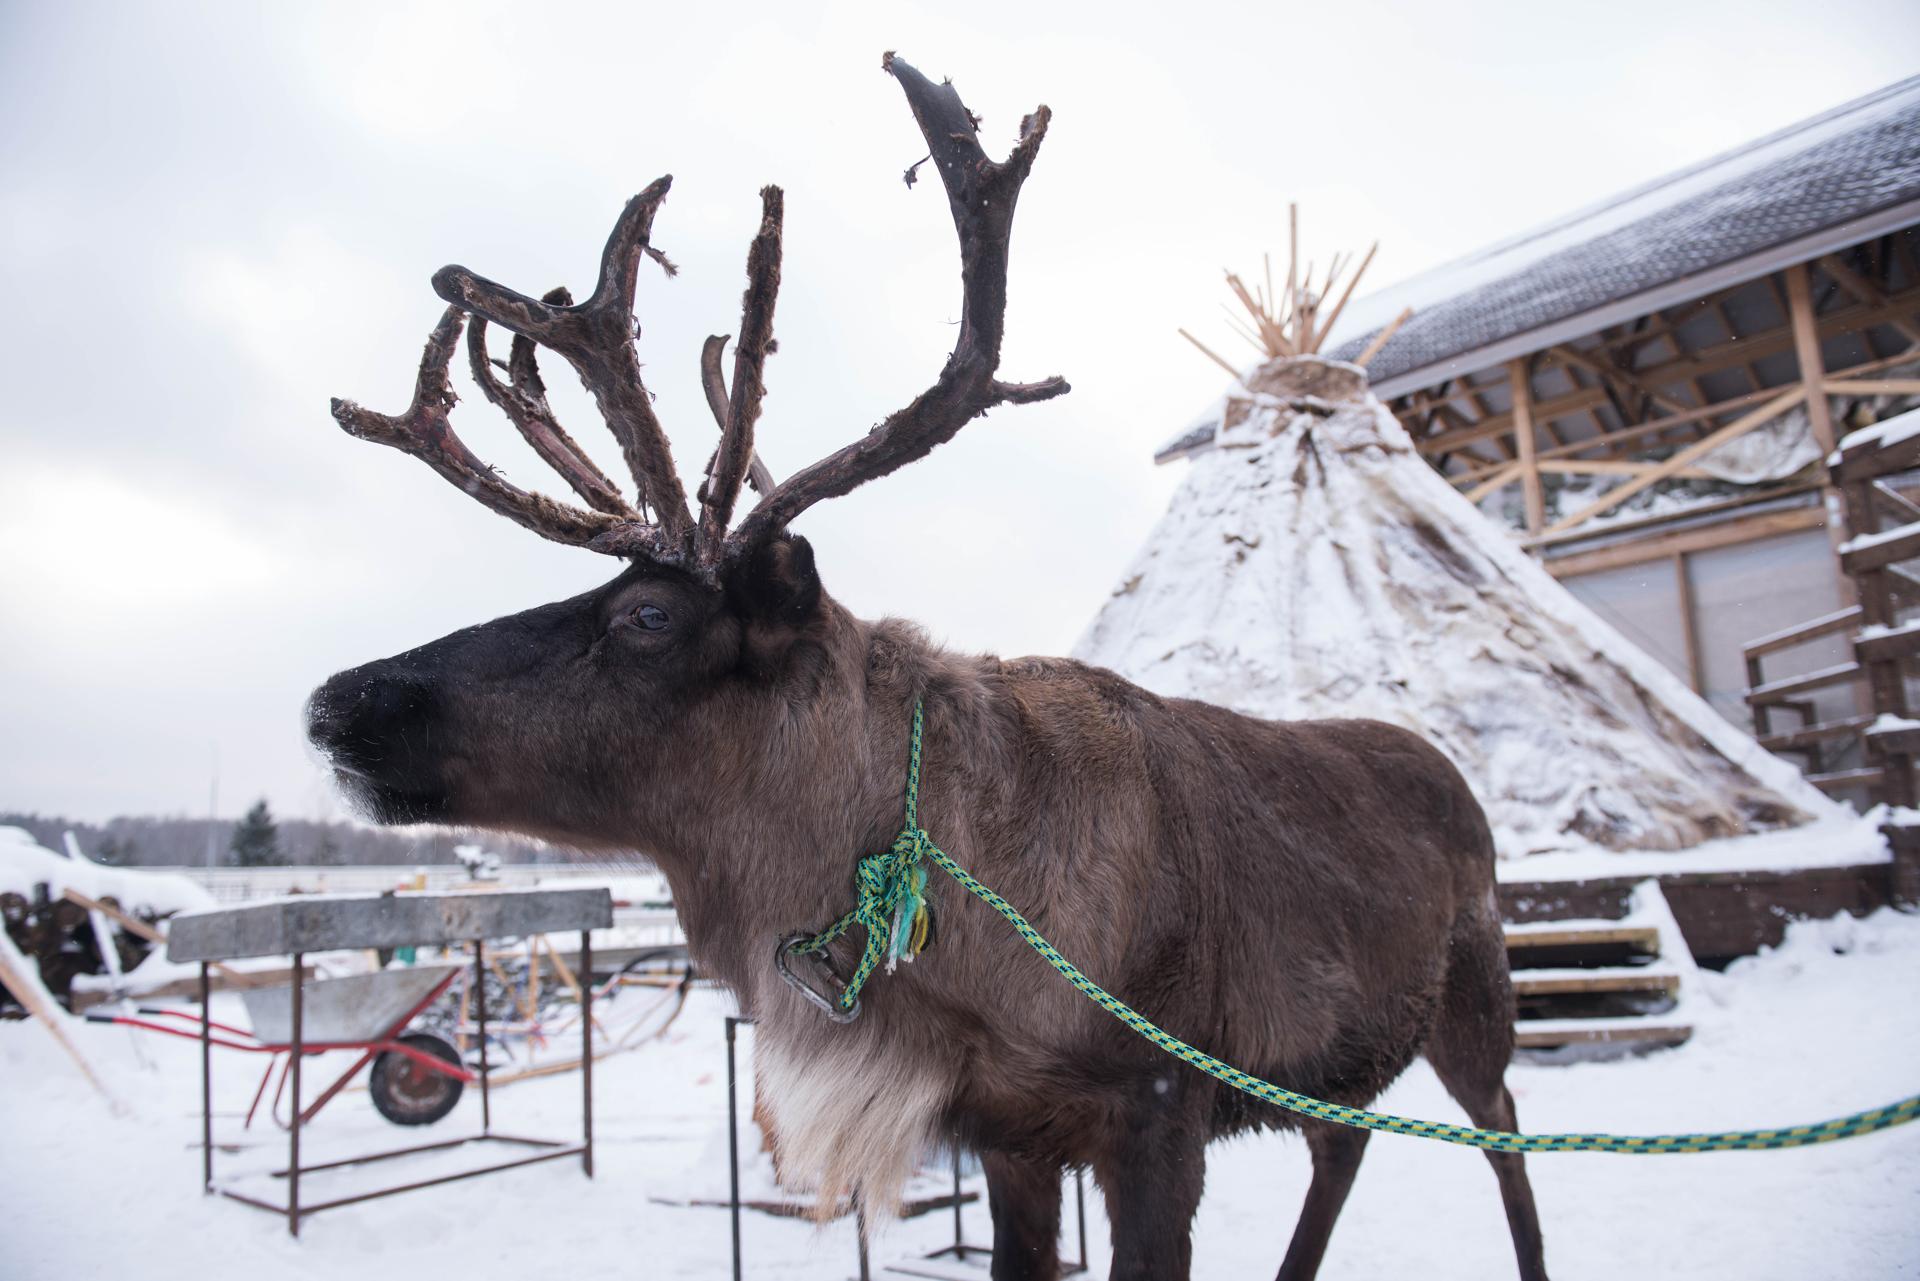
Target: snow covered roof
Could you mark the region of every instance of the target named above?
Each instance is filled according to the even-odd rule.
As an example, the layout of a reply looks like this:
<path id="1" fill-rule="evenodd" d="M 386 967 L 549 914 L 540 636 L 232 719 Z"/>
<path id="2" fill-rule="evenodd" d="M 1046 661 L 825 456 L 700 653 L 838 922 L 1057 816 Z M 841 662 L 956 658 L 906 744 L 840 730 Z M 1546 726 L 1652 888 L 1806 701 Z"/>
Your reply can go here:
<path id="1" fill-rule="evenodd" d="M 1375 393 L 1386 399 L 1565 341 L 1920 221 L 1920 77 L 1914 77 L 1461 258 L 1352 303 L 1325 350 L 1333 359 L 1351 359 L 1404 306 L 1415 312 L 1368 365 Z M 1163 462 L 1207 446 L 1219 417 L 1210 412 L 1155 452 Z"/>

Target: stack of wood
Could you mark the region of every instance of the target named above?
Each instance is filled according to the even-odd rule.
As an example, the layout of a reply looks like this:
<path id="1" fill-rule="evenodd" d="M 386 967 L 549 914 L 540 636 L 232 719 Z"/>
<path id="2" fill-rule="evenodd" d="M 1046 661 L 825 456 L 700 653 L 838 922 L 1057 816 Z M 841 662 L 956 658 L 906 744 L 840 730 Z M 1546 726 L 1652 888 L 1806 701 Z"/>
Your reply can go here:
<path id="1" fill-rule="evenodd" d="M 1223 304 L 1229 326 L 1260 353 L 1263 361 L 1319 353 L 1379 247 L 1377 240 L 1354 267 L 1352 254 L 1334 254 L 1324 277 L 1315 285 L 1316 264 L 1310 260 L 1302 264 L 1300 256 L 1298 208 L 1289 204 L 1289 252 L 1284 289 L 1275 291 L 1271 255 L 1263 255 L 1263 281 L 1250 287 L 1237 272 L 1224 271 L 1227 284 L 1245 317 Z M 1378 333 L 1354 362 L 1363 368 L 1413 313 L 1408 307 Z M 1177 331 L 1205 355 L 1237 379 L 1238 369 L 1183 327 Z"/>
<path id="2" fill-rule="evenodd" d="M 119 974 L 134 969 L 145 959 L 158 935 L 151 919 L 142 921 L 128 915 L 111 896 L 95 902 L 70 891 L 55 897 L 47 883 L 38 883 L 31 897 L 15 892 L 0 893 L 0 917 L 8 936 L 24 957 L 34 963 L 47 990 L 64 1005 L 70 1002 L 73 980 L 80 975 Z M 145 930 L 127 927 L 128 921 L 135 921 Z M 96 911 L 108 920 L 95 921 Z M 5 1000 L 0 996 L 0 1012 L 4 1012 Z"/>

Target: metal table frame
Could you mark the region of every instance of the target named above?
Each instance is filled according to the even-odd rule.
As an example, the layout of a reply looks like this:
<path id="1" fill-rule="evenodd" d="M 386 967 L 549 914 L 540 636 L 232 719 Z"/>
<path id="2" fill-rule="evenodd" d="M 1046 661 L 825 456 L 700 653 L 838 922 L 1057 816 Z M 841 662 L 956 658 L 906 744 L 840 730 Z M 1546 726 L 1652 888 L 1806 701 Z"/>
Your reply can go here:
<path id="1" fill-rule="evenodd" d="M 301 1164 L 303 1057 L 324 1051 L 307 1043 L 304 1034 L 304 950 L 292 950 L 290 1077 L 292 1095 L 286 1166 L 271 1171 L 271 1177 L 285 1181 L 287 1193 L 284 1205 L 218 1184 L 215 1178 L 212 1091 L 211 967 L 214 961 L 228 958 L 208 955 L 208 939 L 199 931 L 189 946 L 197 954 L 177 959 L 198 960 L 201 1030 L 203 1190 L 286 1217 L 290 1234 L 298 1238 L 302 1219 L 321 1211 L 513 1168 L 578 1156 L 585 1176 L 593 1177 L 592 1043 L 592 927 L 611 923 L 611 899 L 603 889 L 588 923 L 579 925 L 583 1004 L 581 1016 L 582 1133 L 578 1141 L 532 1138 L 494 1132 L 492 1126 L 487 1035 L 485 936 L 473 936 L 473 997 L 477 1028 L 482 1127 L 479 1134 L 306 1165 Z M 302 1176 L 421 1153 L 449 1149 L 473 1143 L 502 1144 L 536 1151 L 476 1168 L 310 1203 L 301 1202 Z M 290 917 L 284 928 L 292 938 L 310 938 L 311 926 Z M 462 920 L 462 907 L 454 906 L 448 914 L 450 920 Z M 175 925 L 175 939 L 186 936 L 182 926 L 188 917 Z M 442 938 L 420 938 L 418 942 L 447 942 Z M 396 941 L 388 938 L 373 945 L 384 946 Z M 587 921 L 590 915 L 582 913 L 574 920 Z M 497 902 L 506 895 L 486 895 Z M 428 912 L 441 905 L 422 906 Z"/>

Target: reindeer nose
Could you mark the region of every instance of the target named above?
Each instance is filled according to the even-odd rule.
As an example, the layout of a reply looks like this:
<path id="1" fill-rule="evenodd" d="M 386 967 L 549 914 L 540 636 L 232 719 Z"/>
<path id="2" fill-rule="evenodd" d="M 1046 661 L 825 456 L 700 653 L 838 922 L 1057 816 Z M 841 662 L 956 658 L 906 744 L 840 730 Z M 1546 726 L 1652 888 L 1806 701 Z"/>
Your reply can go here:
<path id="1" fill-rule="evenodd" d="M 375 764 L 412 728 L 418 726 L 429 713 L 433 699 L 430 684 L 414 676 L 381 672 L 373 668 L 357 668 L 338 674 L 316 690 L 309 701 L 307 711 L 309 739 L 339 765 L 360 766 Z"/>

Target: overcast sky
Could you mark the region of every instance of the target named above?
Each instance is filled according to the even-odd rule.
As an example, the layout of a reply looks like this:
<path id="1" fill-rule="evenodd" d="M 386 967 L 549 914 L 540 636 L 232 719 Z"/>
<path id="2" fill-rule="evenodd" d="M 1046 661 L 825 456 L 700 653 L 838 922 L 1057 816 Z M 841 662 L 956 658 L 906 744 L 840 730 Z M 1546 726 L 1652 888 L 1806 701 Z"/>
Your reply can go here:
<path id="1" fill-rule="evenodd" d="M 223 814 L 262 796 L 296 816 L 338 814 L 299 730 L 304 695 L 330 672 L 595 584 L 614 568 L 602 557 L 545 543 L 477 507 L 415 461 L 342 436 L 326 412 L 330 394 L 397 411 L 437 312 L 430 272 L 453 261 L 531 292 L 587 282 L 622 200 L 661 173 L 676 176 L 654 238 L 683 268 L 678 280 L 643 277 L 641 358 L 684 467 L 704 461 L 713 431 L 696 379 L 700 339 L 733 329 L 760 184 L 787 189 L 786 260 L 760 450 L 781 475 L 857 436 L 932 380 L 950 344 L 958 298 L 957 249 L 937 183 L 905 190 L 898 175 L 922 150 L 900 93 L 878 67 L 885 48 L 958 85 L 999 155 L 1032 105 L 1050 104 L 1055 124 L 1020 202 L 1003 377 L 1068 376 L 1073 395 L 1038 407 L 1000 409 L 920 465 L 804 516 L 828 589 L 860 613 L 910 615 L 953 645 L 1022 654 L 1068 649 L 1164 506 L 1177 476 L 1149 454 L 1220 392 L 1222 377 L 1173 333 L 1183 323 L 1227 344 L 1219 270 L 1284 246 L 1286 202 L 1300 201 L 1308 254 L 1383 244 L 1369 279 L 1374 288 L 1917 71 L 1910 0 L 1560 6 L 1451 4 L 643 4 L 0 4 L 0 805 L 74 815 L 204 812 L 216 765 Z M 476 393 L 455 417 L 465 438 L 520 484 L 556 485 Z M 559 404 L 574 434 L 619 461 L 571 385 Z"/>

